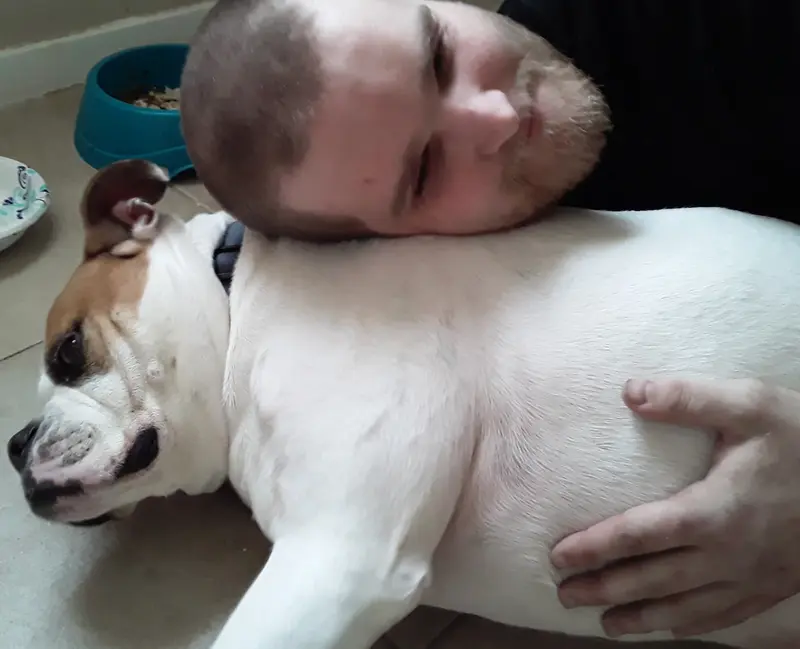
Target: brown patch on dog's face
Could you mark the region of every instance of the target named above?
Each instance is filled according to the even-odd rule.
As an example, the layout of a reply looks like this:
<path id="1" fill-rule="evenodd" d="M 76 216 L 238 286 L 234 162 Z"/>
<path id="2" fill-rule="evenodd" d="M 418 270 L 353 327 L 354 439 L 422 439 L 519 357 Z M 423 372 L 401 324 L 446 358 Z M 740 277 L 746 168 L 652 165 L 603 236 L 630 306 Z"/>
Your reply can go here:
<path id="1" fill-rule="evenodd" d="M 143 160 L 131 160 L 114 164 L 98 172 L 88 184 L 80 204 L 85 234 L 84 261 L 75 271 L 51 308 L 47 320 L 45 338 L 47 370 L 55 383 L 74 383 L 80 378 L 106 370 L 110 367 L 108 356 L 109 337 L 123 334 L 121 328 L 124 318 L 135 312 L 144 292 L 148 274 L 147 255 L 153 233 L 146 230 L 157 227 L 157 213 L 154 206 L 163 196 L 167 187 L 167 176 L 160 168 Z"/>
<path id="2" fill-rule="evenodd" d="M 145 289 L 148 273 L 146 248 L 133 257 L 120 258 L 105 254 L 87 259 L 78 267 L 61 293 L 56 299 L 47 317 L 45 337 L 46 363 L 48 373 L 56 384 L 69 382 L 71 372 L 83 376 L 107 371 L 111 364 L 108 354 L 109 336 L 124 336 L 124 320 L 136 312 Z M 79 358 L 83 358 L 83 366 L 78 365 Z M 65 349 L 63 345 L 70 345 L 73 349 Z"/>

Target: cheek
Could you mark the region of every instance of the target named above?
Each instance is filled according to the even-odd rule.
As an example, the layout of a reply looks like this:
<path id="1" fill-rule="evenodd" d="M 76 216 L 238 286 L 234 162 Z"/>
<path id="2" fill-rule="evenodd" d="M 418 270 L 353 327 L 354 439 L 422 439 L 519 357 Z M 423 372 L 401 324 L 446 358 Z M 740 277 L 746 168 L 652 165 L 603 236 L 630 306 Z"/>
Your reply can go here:
<path id="1" fill-rule="evenodd" d="M 501 173 L 499 161 L 482 163 L 476 162 L 473 166 L 450 170 L 448 181 L 441 194 L 436 197 L 424 211 L 422 218 L 429 227 L 434 227 L 439 231 L 445 233 L 461 233 L 477 231 L 491 225 L 491 221 L 502 213 L 505 208 L 506 198 L 500 189 L 499 181 Z"/>

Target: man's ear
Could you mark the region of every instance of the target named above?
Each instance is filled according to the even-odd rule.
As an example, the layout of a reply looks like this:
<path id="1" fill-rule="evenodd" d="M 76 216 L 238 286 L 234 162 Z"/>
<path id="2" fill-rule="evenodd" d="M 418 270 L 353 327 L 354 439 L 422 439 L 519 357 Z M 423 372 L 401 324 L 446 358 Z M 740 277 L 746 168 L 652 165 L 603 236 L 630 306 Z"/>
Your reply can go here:
<path id="1" fill-rule="evenodd" d="M 144 242 L 151 240 L 157 235 L 159 214 L 155 206 L 165 195 L 169 181 L 167 173 L 157 165 L 143 160 L 126 160 L 114 163 L 96 173 L 85 190 L 81 205 L 85 234 L 85 254 L 87 258 L 105 252 L 121 256 L 133 256 L 143 249 Z"/>

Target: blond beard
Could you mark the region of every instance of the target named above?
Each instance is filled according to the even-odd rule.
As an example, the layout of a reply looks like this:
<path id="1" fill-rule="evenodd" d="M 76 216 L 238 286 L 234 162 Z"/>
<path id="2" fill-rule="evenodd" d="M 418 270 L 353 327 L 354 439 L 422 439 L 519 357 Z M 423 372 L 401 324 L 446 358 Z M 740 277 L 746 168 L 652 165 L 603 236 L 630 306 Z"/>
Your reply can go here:
<path id="1" fill-rule="evenodd" d="M 589 78 L 554 51 L 550 61 L 541 62 L 542 47 L 535 47 L 520 63 L 514 88 L 508 97 L 521 117 L 533 113 L 542 121 L 542 131 L 532 144 L 525 142 L 510 153 L 510 159 L 504 173 L 504 181 L 508 192 L 517 197 L 518 211 L 530 213 L 554 203 L 586 177 L 595 166 L 603 149 L 610 126 L 608 107 L 599 89 Z"/>

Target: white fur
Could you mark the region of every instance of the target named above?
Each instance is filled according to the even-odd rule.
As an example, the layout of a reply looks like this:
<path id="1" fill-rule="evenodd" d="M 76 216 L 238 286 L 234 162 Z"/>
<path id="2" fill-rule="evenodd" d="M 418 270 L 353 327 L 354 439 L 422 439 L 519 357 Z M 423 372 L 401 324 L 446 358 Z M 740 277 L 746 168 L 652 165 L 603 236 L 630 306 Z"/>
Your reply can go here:
<path id="1" fill-rule="evenodd" d="M 275 546 L 273 555 L 226 625 L 214 649 L 363 649 L 421 602 L 516 625 L 582 635 L 602 635 L 597 610 L 563 610 L 547 554 L 557 539 L 627 508 L 672 494 L 706 473 L 713 440 L 707 433 L 641 423 L 622 404 L 621 391 L 627 378 L 660 374 L 761 377 L 800 390 L 800 228 L 715 208 L 646 213 L 609 214 L 564 210 L 554 220 L 510 233 L 470 238 L 424 238 L 318 247 L 248 235 L 234 279 L 228 313 L 207 258 L 228 217 L 204 214 L 188 225 L 189 237 L 176 225 L 158 237 L 151 251 L 150 275 L 133 336 L 140 366 L 174 354 L 179 370 L 146 391 L 161 422 L 162 454 L 154 470 L 138 478 L 137 494 L 213 488 L 225 472 Z M 751 621 L 708 638 L 748 649 L 783 649 L 800 645 L 800 599 L 796 598 Z M 203 253 L 192 256 L 185 247 L 191 240 Z"/>

